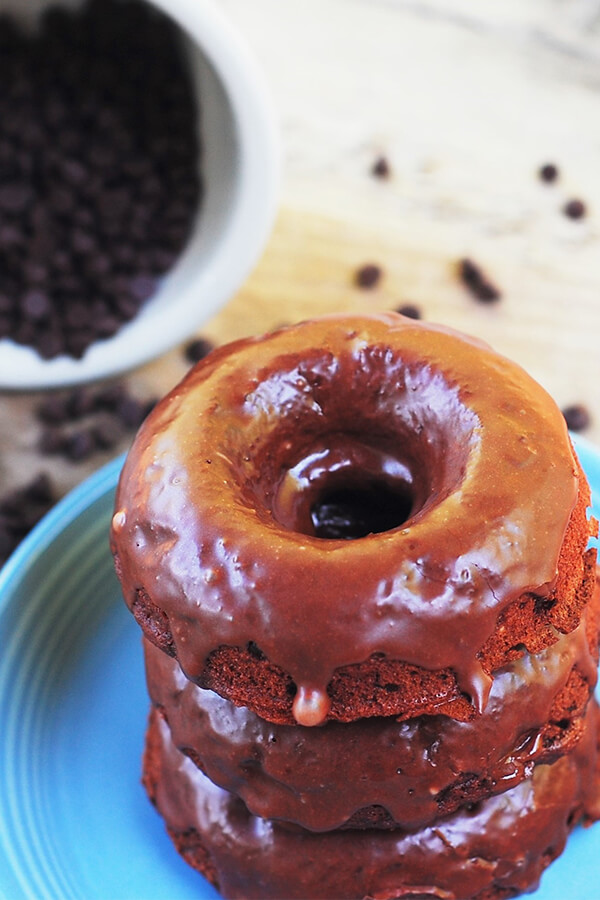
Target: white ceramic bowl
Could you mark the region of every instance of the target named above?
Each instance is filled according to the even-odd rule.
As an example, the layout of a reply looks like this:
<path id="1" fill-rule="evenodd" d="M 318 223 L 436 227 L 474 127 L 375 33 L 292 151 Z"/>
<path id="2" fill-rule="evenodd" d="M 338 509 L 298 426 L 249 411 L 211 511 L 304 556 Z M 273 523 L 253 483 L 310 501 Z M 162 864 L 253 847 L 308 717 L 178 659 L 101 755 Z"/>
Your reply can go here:
<path id="1" fill-rule="evenodd" d="M 161 283 L 161 287 L 135 318 L 110 339 L 99 341 L 90 347 L 80 361 L 63 355 L 45 362 L 33 349 L 0 339 L 0 389 L 33 389 L 65 386 L 110 377 L 150 361 L 185 340 L 228 301 L 242 283 L 262 251 L 272 225 L 276 208 L 280 169 L 280 148 L 274 113 L 263 77 L 241 40 L 211 0 L 148 0 L 179 24 L 187 38 L 192 73 L 201 97 L 201 130 L 202 156 L 199 161 L 204 185 L 204 194 L 192 236 L 182 256 Z M 0 11 L 14 12 L 16 16 L 34 18 L 40 10 L 57 0 L 0 0 Z M 58 0 L 58 5 L 76 7 L 81 0 Z"/>

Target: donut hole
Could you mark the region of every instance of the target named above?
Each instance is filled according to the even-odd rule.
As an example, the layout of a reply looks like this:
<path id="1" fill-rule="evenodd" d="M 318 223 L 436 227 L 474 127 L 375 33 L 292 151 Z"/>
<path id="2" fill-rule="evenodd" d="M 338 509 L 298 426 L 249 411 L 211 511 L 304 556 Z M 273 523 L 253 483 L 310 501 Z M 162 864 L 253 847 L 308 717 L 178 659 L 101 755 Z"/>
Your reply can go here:
<path id="1" fill-rule="evenodd" d="M 245 430 L 231 429 L 224 456 L 232 461 L 241 505 L 267 525 L 325 540 L 355 540 L 409 526 L 460 487 L 477 437 L 478 418 L 462 400 L 458 390 L 432 367 L 415 365 L 385 346 L 359 346 L 338 356 L 321 349 L 299 359 L 295 356 L 282 357 L 271 371 L 256 378 L 251 390 L 244 391 Z"/>
<path id="2" fill-rule="evenodd" d="M 406 488 L 394 488 L 382 481 L 374 480 L 365 485 L 356 485 L 325 491 L 311 505 L 310 512 L 314 535 L 321 538 L 350 540 L 360 538 L 370 534 L 377 534 L 396 528 L 409 519 L 413 504 L 413 498 Z"/>

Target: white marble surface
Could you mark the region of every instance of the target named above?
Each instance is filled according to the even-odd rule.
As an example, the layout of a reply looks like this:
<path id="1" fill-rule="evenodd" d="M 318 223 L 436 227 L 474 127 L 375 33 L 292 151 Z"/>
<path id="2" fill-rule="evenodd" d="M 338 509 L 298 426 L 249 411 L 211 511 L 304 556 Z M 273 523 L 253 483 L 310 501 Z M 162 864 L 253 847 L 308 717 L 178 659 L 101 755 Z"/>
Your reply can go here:
<path id="1" fill-rule="evenodd" d="M 280 118 L 285 154 L 280 216 L 266 252 L 245 287 L 204 331 L 218 342 L 326 310 L 387 309 L 407 300 L 420 304 L 425 317 L 477 334 L 526 367 L 562 405 L 580 402 L 588 405 L 594 421 L 586 434 L 600 445 L 600 2 L 585 0 L 254 0 L 216 0 L 245 39 L 265 71 Z M 0 483 L 16 482 L 43 465 L 34 448 L 38 430 L 31 416 L 32 397 L 0 397 Z M 493 305 L 476 304 L 456 278 L 456 261 L 465 255 L 477 260 L 502 290 L 502 301 Z M 186 370 L 180 353 L 174 352 L 130 377 L 137 393 L 164 392 Z M 366 261 L 379 262 L 385 274 L 375 291 L 358 291 L 351 282 L 355 267 Z M 103 461 L 97 458 L 83 465 L 51 465 L 61 493 Z M 572 196 L 584 199 L 589 213 L 583 221 L 568 220 L 560 210 Z M 554 186 L 542 184 L 535 173 L 547 160 L 558 164 L 562 176 Z M 390 160 L 392 178 L 378 182 L 368 171 L 380 152 Z"/>

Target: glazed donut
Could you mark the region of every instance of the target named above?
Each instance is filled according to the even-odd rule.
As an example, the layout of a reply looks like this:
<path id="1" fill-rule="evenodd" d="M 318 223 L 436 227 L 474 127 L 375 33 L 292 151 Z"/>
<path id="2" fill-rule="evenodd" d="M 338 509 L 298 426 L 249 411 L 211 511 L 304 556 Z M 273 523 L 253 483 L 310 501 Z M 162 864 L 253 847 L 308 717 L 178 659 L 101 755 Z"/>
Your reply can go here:
<path id="1" fill-rule="evenodd" d="M 443 713 L 465 721 L 485 707 L 494 670 L 526 652 L 539 652 L 576 627 L 594 588 L 592 551 L 585 557 L 591 527 L 586 514 L 590 493 L 569 441 L 563 416 L 544 390 L 520 368 L 475 339 L 390 313 L 370 316 L 331 316 L 234 343 L 209 354 L 153 411 L 138 434 L 124 466 L 118 488 L 110 542 L 126 600 L 150 641 L 178 659 L 187 677 L 274 722 L 318 725 L 328 719 L 350 721 L 367 716 Z"/>
<path id="2" fill-rule="evenodd" d="M 176 661 L 145 640 L 146 683 L 152 701 L 168 724 L 174 745 L 189 757 L 216 784 L 241 798 L 254 816 L 289 822 L 315 832 L 341 828 L 418 828 L 452 812 L 464 803 L 472 803 L 513 786 L 529 776 L 534 765 L 551 763 L 574 747 L 582 735 L 587 704 L 597 680 L 598 616 L 600 592 L 596 591 L 593 605 L 583 616 L 579 627 L 537 655 L 527 654 L 496 673 L 486 708 L 473 722 L 458 722 L 445 716 L 423 716 L 400 722 L 394 717 L 364 719 L 353 723 L 330 722 L 318 729 L 272 724 L 187 680 Z"/>
<path id="3" fill-rule="evenodd" d="M 171 742 L 168 727 L 156 713 L 151 717 L 146 746 L 143 781 L 149 795 L 163 817 L 178 852 L 231 900 L 334 900 L 452 898 L 456 900 L 501 900 L 535 888 L 544 869 L 563 849 L 568 832 L 585 815 L 596 818 L 600 812 L 600 796 L 597 766 L 597 709 L 594 703 L 589 709 L 587 730 L 574 752 L 549 765 L 536 766 L 532 776 L 506 792 L 465 808 L 416 832 L 390 831 L 334 831 L 324 834 L 287 829 L 268 820 L 251 816 L 241 800 L 213 785 Z"/>

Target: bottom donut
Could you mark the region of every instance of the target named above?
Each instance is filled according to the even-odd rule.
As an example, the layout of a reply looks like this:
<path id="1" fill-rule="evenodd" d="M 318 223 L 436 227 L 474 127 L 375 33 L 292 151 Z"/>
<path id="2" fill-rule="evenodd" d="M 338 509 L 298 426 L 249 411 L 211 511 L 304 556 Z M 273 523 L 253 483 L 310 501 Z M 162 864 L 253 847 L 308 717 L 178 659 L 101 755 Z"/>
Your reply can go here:
<path id="1" fill-rule="evenodd" d="M 241 800 L 213 784 L 172 742 L 168 726 L 156 711 L 151 712 L 145 748 L 143 782 L 148 794 L 162 816 L 178 852 L 231 900 L 414 900 L 433 897 L 439 900 L 502 900 L 535 888 L 545 867 L 562 852 L 569 832 L 579 822 L 591 822 L 600 817 L 600 773 L 598 761 L 598 709 L 594 700 L 589 709 L 584 736 L 573 752 L 550 765 L 538 765 L 531 777 L 505 793 L 463 808 L 415 832 L 338 830 L 318 834 L 291 828 L 251 815 Z"/>

